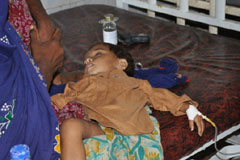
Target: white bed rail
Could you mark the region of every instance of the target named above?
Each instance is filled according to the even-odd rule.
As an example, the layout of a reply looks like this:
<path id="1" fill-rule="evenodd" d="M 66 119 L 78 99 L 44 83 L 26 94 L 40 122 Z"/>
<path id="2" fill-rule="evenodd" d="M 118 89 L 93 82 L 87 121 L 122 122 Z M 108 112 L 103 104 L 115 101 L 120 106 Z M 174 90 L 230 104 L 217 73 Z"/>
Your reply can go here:
<path id="1" fill-rule="evenodd" d="M 147 15 L 153 17 L 158 13 L 164 14 L 176 17 L 176 23 L 181 25 L 185 25 L 187 20 L 203 23 L 208 25 L 208 31 L 213 34 L 218 34 L 218 27 L 224 28 L 229 30 L 240 31 L 240 8 L 235 6 L 226 5 L 226 0 L 116 0 L 116 4 L 118 8 L 122 8 L 128 10 L 130 5 L 137 8 L 147 10 Z M 228 19 L 229 16 L 234 18 Z"/>

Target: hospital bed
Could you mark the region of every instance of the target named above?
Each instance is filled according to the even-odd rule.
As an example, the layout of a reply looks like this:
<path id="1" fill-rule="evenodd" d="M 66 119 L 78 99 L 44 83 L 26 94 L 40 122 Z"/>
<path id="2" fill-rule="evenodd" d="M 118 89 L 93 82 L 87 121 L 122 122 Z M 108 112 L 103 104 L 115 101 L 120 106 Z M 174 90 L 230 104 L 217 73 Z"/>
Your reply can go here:
<path id="1" fill-rule="evenodd" d="M 172 58 L 179 64 L 179 73 L 188 76 L 191 82 L 181 84 L 169 89 L 179 95 L 186 93 L 193 99 L 199 102 L 199 110 L 216 124 L 218 131 L 217 141 L 224 138 L 239 130 L 240 124 L 240 41 L 236 39 L 228 38 L 218 35 L 218 28 L 224 28 L 239 31 L 240 27 L 239 22 L 227 22 L 219 15 L 218 19 L 213 21 L 211 17 L 204 19 L 208 22 L 210 33 L 190 26 L 186 26 L 186 22 L 188 17 L 185 13 L 190 11 L 176 2 L 175 9 L 180 8 L 184 11 L 177 18 L 176 22 L 182 24 L 179 25 L 172 21 L 168 21 L 157 16 L 161 13 L 169 12 L 178 14 L 179 12 L 168 9 L 164 6 L 162 1 L 157 4 L 154 0 L 150 3 L 143 0 L 135 1 L 137 0 L 117 1 L 117 7 L 102 5 L 85 5 L 68 9 L 50 15 L 55 22 L 62 30 L 65 50 L 65 58 L 62 72 L 66 72 L 82 70 L 84 66 L 82 62 L 83 56 L 89 47 L 98 42 L 102 42 L 102 26 L 98 22 L 106 13 L 111 13 L 120 18 L 117 22 L 118 32 L 122 34 L 136 34 L 143 33 L 149 35 L 151 40 L 150 43 L 133 44 L 128 46 L 121 45 L 131 53 L 136 62 L 140 62 L 145 67 L 158 67 L 162 58 Z M 174 117 L 169 113 L 153 110 L 152 114 L 156 117 L 160 124 L 161 136 L 165 159 L 169 160 L 178 159 L 188 159 L 192 156 L 214 144 L 215 140 L 215 129 L 209 122 L 205 123 L 205 131 L 202 137 L 199 137 L 196 130 L 192 132 L 189 129 L 186 116 Z M 147 14 L 133 12 L 130 8 L 135 10 L 138 6 L 138 12 L 144 12 Z M 167 6 L 174 4 L 176 1 L 172 0 L 172 2 L 168 1 Z M 198 19 L 202 23 L 206 23 L 201 20 L 205 15 Z"/>

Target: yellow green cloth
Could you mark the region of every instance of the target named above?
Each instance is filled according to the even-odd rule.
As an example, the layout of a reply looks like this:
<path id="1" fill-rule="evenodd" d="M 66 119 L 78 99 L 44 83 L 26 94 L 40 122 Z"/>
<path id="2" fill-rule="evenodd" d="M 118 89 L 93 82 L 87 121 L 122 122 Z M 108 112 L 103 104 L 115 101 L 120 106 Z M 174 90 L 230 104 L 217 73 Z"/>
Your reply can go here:
<path id="1" fill-rule="evenodd" d="M 86 159 L 89 160 L 95 159 L 93 160 L 163 160 L 163 152 L 160 140 L 160 133 L 158 121 L 154 117 L 149 115 L 154 124 L 154 131 L 150 134 L 143 134 L 135 136 L 125 136 L 120 134 L 113 129 L 104 127 L 100 125 L 100 126 L 104 131 L 106 135 L 95 136 L 84 140 L 85 147 L 86 151 Z M 144 107 L 150 115 L 151 114 L 149 107 Z"/>

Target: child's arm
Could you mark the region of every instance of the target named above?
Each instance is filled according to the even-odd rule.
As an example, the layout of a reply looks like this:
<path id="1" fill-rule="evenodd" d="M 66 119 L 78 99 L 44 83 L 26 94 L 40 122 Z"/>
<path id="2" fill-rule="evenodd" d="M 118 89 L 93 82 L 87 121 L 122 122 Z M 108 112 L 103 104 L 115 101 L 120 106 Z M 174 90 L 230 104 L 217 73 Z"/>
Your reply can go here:
<path id="1" fill-rule="evenodd" d="M 152 88 L 149 84 L 143 81 L 143 82 L 141 86 L 144 91 L 148 96 L 153 108 L 157 110 L 164 111 L 170 111 L 173 115 L 177 116 L 184 115 L 187 111 L 188 113 L 187 115 L 189 119 L 189 126 L 192 132 L 194 129 L 194 122 L 196 123 L 198 130 L 198 134 L 201 136 L 204 130 L 204 125 L 202 117 L 199 113 L 195 107 L 197 107 L 198 103 L 192 100 L 191 98 L 186 95 L 179 96 L 175 94 L 167 89 L 156 88 Z M 194 108 L 189 108 L 191 106 Z"/>
<path id="2" fill-rule="evenodd" d="M 198 105 L 198 103 L 192 100 L 189 96 L 185 95 L 179 96 L 172 92 L 167 89 L 159 88 L 152 88 L 150 84 L 146 81 L 141 81 L 140 84 L 140 86 L 144 93 L 147 94 L 148 97 L 151 103 L 153 108 L 157 110 L 164 111 L 170 111 L 174 116 L 178 116 L 183 115 L 187 112 L 185 112 L 189 106 L 191 104 L 197 107 Z"/>
<path id="3" fill-rule="evenodd" d="M 198 103 L 192 100 L 186 95 L 178 96 L 171 92 L 166 89 L 160 89 L 162 90 L 157 89 L 153 89 L 155 93 L 152 95 L 157 94 L 156 97 L 149 98 L 154 102 L 153 107 L 156 109 L 164 111 L 164 110 L 169 111 L 174 115 L 177 116 L 187 113 L 187 114 L 189 121 L 189 126 L 192 132 L 194 129 L 194 123 L 195 123 L 198 129 L 198 132 L 199 136 L 202 136 L 204 129 L 204 123 L 201 114 L 196 108 L 198 105 Z M 166 98 L 162 98 L 163 95 Z M 161 104 L 163 106 L 161 106 L 157 104 Z"/>

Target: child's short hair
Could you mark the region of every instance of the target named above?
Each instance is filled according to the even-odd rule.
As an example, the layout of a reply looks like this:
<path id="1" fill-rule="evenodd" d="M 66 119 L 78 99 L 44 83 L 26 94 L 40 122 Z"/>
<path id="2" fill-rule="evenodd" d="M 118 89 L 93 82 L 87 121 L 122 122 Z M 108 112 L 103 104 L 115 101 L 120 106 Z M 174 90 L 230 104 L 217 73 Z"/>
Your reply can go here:
<path id="1" fill-rule="evenodd" d="M 126 69 L 124 71 L 127 75 L 133 77 L 134 75 L 134 70 L 135 68 L 134 61 L 131 55 L 127 50 L 122 47 L 118 45 L 108 44 L 110 43 L 103 43 L 108 46 L 110 50 L 111 51 L 119 58 L 125 59 L 127 61 L 128 65 Z"/>
<path id="2" fill-rule="evenodd" d="M 126 50 L 120 46 L 119 45 L 115 45 L 108 43 L 99 43 L 97 44 L 102 44 L 108 47 L 110 51 L 111 51 L 119 58 L 125 59 L 127 61 L 128 65 L 126 69 L 124 71 L 128 76 L 133 77 L 134 75 L 134 70 L 135 68 L 134 61 L 130 53 Z"/>

